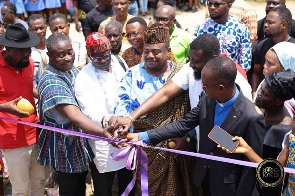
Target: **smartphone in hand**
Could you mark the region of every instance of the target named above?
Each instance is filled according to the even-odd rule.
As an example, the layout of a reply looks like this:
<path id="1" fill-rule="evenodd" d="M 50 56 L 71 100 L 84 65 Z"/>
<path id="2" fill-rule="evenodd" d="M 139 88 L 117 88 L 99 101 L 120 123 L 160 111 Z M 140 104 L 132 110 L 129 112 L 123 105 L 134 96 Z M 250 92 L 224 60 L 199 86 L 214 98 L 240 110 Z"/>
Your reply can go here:
<path id="1" fill-rule="evenodd" d="M 239 141 L 233 141 L 232 138 L 234 137 L 227 132 L 218 126 L 214 126 L 214 127 L 210 132 L 208 135 L 208 137 L 216 143 L 232 152 L 238 147 L 239 143 Z"/>

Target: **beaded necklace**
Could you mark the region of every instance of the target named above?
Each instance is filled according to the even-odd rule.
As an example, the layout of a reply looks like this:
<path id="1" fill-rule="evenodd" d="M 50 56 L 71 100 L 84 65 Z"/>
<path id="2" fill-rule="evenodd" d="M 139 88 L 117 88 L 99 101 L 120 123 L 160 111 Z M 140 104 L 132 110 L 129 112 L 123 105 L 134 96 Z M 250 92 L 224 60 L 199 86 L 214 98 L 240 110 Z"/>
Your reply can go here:
<path id="1" fill-rule="evenodd" d="M 115 98 L 117 93 L 118 85 L 118 84 L 120 80 L 117 75 L 114 66 L 111 65 L 112 72 L 106 71 L 107 73 L 104 74 L 108 75 L 105 77 L 104 78 L 101 74 L 105 71 L 100 70 L 93 65 L 93 62 L 92 64 L 93 66 L 99 83 L 103 91 L 105 98 L 106 103 L 107 105 L 107 109 L 111 110 L 109 111 L 114 111 L 115 101 L 115 99 L 110 99 L 110 97 L 111 97 Z M 115 86 L 111 81 L 107 81 L 106 78 L 107 77 L 108 80 L 110 80 L 114 78 L 116 83 L 115 82 Z M 111 84 L 112 84 L 112 88 L 109 88 Z M 113 91 L 110 90 L 113 89 Z M 110 94 L 112 93 L 113 95 Z"/>

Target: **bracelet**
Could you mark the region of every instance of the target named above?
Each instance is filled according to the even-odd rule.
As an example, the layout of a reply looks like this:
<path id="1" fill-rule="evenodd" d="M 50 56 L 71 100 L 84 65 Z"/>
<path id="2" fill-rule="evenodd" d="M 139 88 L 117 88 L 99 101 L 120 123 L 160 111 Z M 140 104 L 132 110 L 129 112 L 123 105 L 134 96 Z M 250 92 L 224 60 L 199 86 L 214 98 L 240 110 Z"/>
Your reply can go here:
<path id="1" fill-rule="evenodd" d="M 131 119 L 130 124 L 134 124 L 132 123 L 136 120 L 130 115 L 127 115 L 127 117 L 129 117 Z"/>

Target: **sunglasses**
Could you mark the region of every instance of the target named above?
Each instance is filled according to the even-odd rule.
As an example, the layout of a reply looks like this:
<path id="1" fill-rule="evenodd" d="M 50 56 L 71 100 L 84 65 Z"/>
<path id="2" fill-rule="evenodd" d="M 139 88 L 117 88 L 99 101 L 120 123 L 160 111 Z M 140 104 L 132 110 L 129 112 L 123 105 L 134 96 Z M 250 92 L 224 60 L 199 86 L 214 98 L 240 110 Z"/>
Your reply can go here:
<path id="1" fill-rule="evenodd" d="M 167 22 L 171 19 L 167 18 L 155 17 L 155 21 L 158 22 L 162 21 L 163 22 Z"/>
<path id="2" fill-rule="evenodd" d="M 221 7 L 219 6 L 223 5 L 228 3 L 218 2 L 207 1 L 207 4 L 210 8 L 212 5 L 216 8 Z"/>
<path id="3" fill-rule="evenodd" d="M 91 60 L 97 63 L 101 62 L 100 61 L 109 59 L 111 57 L 111 53 L 107 53 L 109 54 L 106 54 L 100 57 L 94 57 L 90 56 Z"/>

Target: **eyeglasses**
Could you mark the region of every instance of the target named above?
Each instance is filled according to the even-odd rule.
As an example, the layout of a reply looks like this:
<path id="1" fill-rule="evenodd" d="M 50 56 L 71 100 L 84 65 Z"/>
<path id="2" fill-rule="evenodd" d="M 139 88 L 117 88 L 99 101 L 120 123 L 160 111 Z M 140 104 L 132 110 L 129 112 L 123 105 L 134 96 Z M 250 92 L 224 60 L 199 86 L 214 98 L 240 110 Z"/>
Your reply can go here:
<path id="1" fill-rule="evenodd" d="M 91 60 L 97 63 L 98 63 L 103 60 L 107 60 L 111 57 L 111 53 L 107 53 L 109 54 L 106 54 L 102 56 L 98 57 L 94 57 L 90 56 Z"/>
<path id="2" fill-rule="evenodd" d="M 155 16 L 155 21 L 158 22 L 162 21 L 163 22 L 167 22 L 171 19 L 168 18 L 156 17 Z"/>
<path id="3" fill-rule="evenodd" d="M 212 5 L 216 8 L 220 7 L 220 6 L 228 3 L 217 2 L 207 1 L 207 4 L 210 8 Z"/>
<path id="4" fill-rule="evenodd" d="M 135 38 L 142 34 L 144 31 L 144 30 L 138 33 L 136 33 L 126 34 L 125 37 L 129 39 L 130 38 Z"/>

